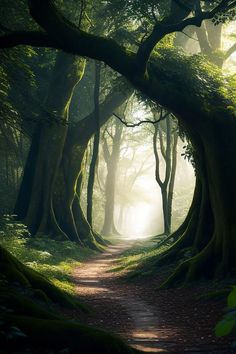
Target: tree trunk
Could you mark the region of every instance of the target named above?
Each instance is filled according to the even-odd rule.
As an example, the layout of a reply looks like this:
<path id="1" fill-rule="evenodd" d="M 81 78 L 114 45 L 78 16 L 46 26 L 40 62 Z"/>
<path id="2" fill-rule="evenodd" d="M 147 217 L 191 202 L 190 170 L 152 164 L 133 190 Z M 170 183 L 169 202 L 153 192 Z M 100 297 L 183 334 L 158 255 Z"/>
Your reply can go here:
<path id="1" fill-rule="evenodd" d="M 178 132 L 176 131 L 172 134 L 174 135 L 173 137 L 172 156 L 172 162 L 170 178 L 168 189 L 168 213 L 168 223 L 171 233 L 172 219 L 172 209 L 174 190 L 175 180 L 177 164 L 177 152 L 178 136 Z"/>
<path id="2" fill-rule="evenodd" d="M 80 205 L 80 186 L 82 181 L 84 170 L 84 162 L 83 162 L 87 147 L 86 143 L 82 145 L 71 145 L 70 134 L 68 135 L 64 149 L 62 160 L 57 180 L 54 197 L 54 206 L 56 218 L 60 227 L 68 236 L 73 241 L 79 239 L 83 245 L 95 249 L 100 249 L 99 243 L 103 243 L 100 239 L 98 241 L 89 224 L 85 217 Z"/>
<path id="3" fill-rule="evenodd" d="M 68 113 L 70 103 L 74 88 L 83 75 L 84 65 L 84 59 L 79 59 L 71 55 L 59 52 L 56 62 L 47 98 L 42 109 L 41 122 L 40 120 L 36 139 L 33 140 L 28 159 L 25 172 L 15 210 L 18 215 L 24 217 L 24 221 L 33 234 L 40 233 L 47 234 L 52 233 L 56 236 L 66 238 L 66 234 L 60 229 L 55 217 L 53 207 L 53 196 L 54 186 L 61 159 L 67 132 Z M 26 194 L 27 200 L 23 202 L 22 199 Z M 31 164 L 33 160 L 33 169 Z M 21 212 L 21 205 L 23 207 Z"/>
<path id="4" fill-rule="evenodd" d="M 93 209 L 93 193 L 95 178 L 95 173 L 98 160 L 99 149 L 100 137 L 100 122 L 99 101 L 100 81 L 101 65 L 99 62 L 95 62 L 95 73 L 94 96 L 94 115 L 96 130 L 94 136 L 92 155 L 91 163 L 90 163 L 88 183 L 87 190 L 87 219 L 89 224 L 93 227 L 92 217 Z"/>
<path id="5" fill-rule="evenodd" d="M 70 239 L 75 240 L 78 236 L 82 244 L 91 248 L 99 249 L 105 244 L 101 237 L 95 232 L 91 228 L 80 205 L 80 190 L 85 168 L 84 163 L 84 157 L 87 147 L 89 141 L 96 130 L 96 125 L 94 121 L 94 112 L 85 118 L 77 123 L 75 127 L 69 127 L 57 179 L 54 196 L 54 208 L 57 220 L 60 227 L 63 231 Z M 131 92 L 128 90 L 120 92 L 114 89 L 105 99 L 100 105 L 101 119 L 100 121 L 101 125 L 107 121 L 114 109 L 125 101 Z"/>
<path id="6" fill-rule="evenodd" d="M 200 134 L 198 136 L 188 125 L 188 132 L 196 152 L 196 171 L 201 187 L 200 197 L 194 209 L 197 217 L 194 222 L 192 236 L 189 227 L 182 231 L 182 236 L 177 242 L 164 256 L 168 258 L 173 253 L 178 256 L 178 251 L 182 251 L 186 246 L 191 250 L 190 257 L 179 265 L 176 270 L 162 286 L 165 287 L 173 284 L 184 278 L 187 281 L 192 281 L 198 278 L 205 277 L 224 277 L 230 274 L 235 274 L 236 266 L 235 260 L 236 244 L 235 236 L 236 224 L 235 217 L 236 203 L 235 199 L 236 195 L 236 189 L 234 181 L 234 177 L 236 172 L 236 167 L 231 161 L 235 161 L 236 155 L 235 143 L 233 141 L 233 137 L 236 132 L 236 125 L 233 119 L 224 120 L 218 118 L 211 127 L 207 124 L 201 126 Z"/>
<path id="7" fill-rule="evenodd" d="M 162 203 L 163 216 L 164 228 L 164 233 L 165 235 L 169 235 L 170 233 L 169 216 L 168 211 L 168 201 L 167 190 L 165 186 L 163 186 L 161 187 Z"/>
<path id="8" fill-rule="evenodd" d="M 86 219 L 83 211 L 80 205 L 80 190 L 85 168 L 84 163 L 84 157 L 87 147 L 89 141 L 96 130 L 96 125 L 94 121 L 94 112 L 85 118 L 77 123 L 76 126 L 69 127 L 64 147 L 62 158 L 57 176 L 53 199 L 53 203 L 56 219 L 60 228 L 71 240 L 75 240 L 79 237 L 82 244 L 91 248 L 100 249 L 105 243 L 99 235 L 91 229 L 90 225 Z M 107 121 L 114 109 L 125 101 L 130 94 L 128 90 L 121 92 L 114 90 L 105 99 L 100 105 L 101 119 L 100 121 L 101 125 Z"/>
<path id="9" fill-rule="evenodd" d="M 104 222 L 101 233 L 103 235 L 108 235 L 119 234 L 116 228 L 114 220 L 115 197 L 116 177 L 117 168 L 120 155 L 120 149 L 121 139 L 123 128 L 123 124 L 122 126 L 117 120 L 115 123 L 115 133 L 112 139 L 112 150 L 110 154 L 108 148 L 107 141 L 104 140 L 104 158 L 106 163 L 107 169 L 107 174 L 105 184 L 105 201 L 104 218 Z"/>

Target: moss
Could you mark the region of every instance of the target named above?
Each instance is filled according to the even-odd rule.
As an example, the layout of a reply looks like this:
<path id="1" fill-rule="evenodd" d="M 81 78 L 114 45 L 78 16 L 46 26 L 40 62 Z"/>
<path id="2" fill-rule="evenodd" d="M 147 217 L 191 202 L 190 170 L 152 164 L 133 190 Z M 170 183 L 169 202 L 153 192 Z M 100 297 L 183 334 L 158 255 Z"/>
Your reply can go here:
<path id="1" fill-rule="evenodd" d="M 99 353 L 108 354 L 125 354 L 140 353 L 140 352 L 129 347 L 118 338 L 103 331 L 82 325 L 77 322 L 74 322 L 66 320 L 48 320 L 30 317 L 19 317 L 8 315 L 5 319 L 7 326 L 16 326 L 27 336 L 23 338 L 17 338 L 11 342 L 11 349 L 22 347 L 20 348 L 37 348 L 41 352 L 47 348 L 59 350 L 67 348 L 70 353 L 93 354 Z"/>
<path id="2" fill-rule="evenodd" d="M 33 297 L 37 300 L 42 301 L 45 303 L 50 304 L 50 300 L 46 294 L 45 293 L 45 292 L 40 289 L 35 289 L 33 293 Z"/>
<path id="3" fill-rule="evenodd" d="M 23 264 L 19 261 L 12 255 L 2 247 L 0 245 L 0 271 L 6 278 L 10 283 L 17 283 L 24 287 L 35 289 L 42 291 L 48 299 L 49 298 L 52 302 L 68 307 L 73 308 L 79 305 L 75 302 L 72 297 L 65 293 L 50 282 L 43 276 L 37 272 Z"/>
<path id="4" fill-rule="evenodd" d="M 54 308 L 49 306 L 49 300 L 68 306 L 75 306 L 76 302 L 68 297 L 38 273 L 24 265 L 13 256 L 0 246 L 1 258 L 2 285 L 0 289 L 0 306 L 5 310 L 1 316 L 1 322 L 4 326 L 2 346 L 1 347 L 2 351 L 24 352 L 28 350 L 33 353 L 48 353 L 48 350 L 61 350 L 68 349 L 68 353 L 94 354 L 98 353 L 109 354 L 127 354 L 138 353 L 138 351 L 132 349 L 122 342 L 122 340 L 103 331 L 84 326 L 77 322 L 63 319 L 61 315 L 56 313 Z M 13 328 L 17 329 L 17 334 L 11 335 L 10 341 L 8 336 Z M 7 273 L 7 277 L 5 277 L 5 270 L 9 267 L 12 271 Z M 23 279 L 27 279 L 22 282 L 22 277 L 19 278 L 19 274 L 23 274 Z M 30 296 L 36 297 L 37 301 L 31 299 Z M 17 283 L 21 286 L 10 287 Z"/>
<path id="5" fill-rule="evenodd" d="M 4 306 L 14 312 L 15 314 L 20 315 L 36 316 L 41 318 L 50 319 L 56 319 L 60 317 L 60 316 L 56 314 L 54 308 L 54 312 L 46 307 L 42 304 L 37 303 L 29 298 L 28 296 L 19 293 L 19 291 L 5 287 L 0 287 L 0 305 Z"/>

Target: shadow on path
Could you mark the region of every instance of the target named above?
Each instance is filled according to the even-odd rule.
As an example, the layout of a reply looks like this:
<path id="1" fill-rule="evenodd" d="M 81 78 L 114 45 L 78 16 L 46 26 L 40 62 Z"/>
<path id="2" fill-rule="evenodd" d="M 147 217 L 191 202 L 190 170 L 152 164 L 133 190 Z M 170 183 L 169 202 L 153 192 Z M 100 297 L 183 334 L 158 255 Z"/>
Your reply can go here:
<path id="1" fill-rule="evenodd" d="M 85 299 L 88 304 L 97 312 L 88 317 L 88 325 L 94 325 L 109 330 L 123 338 L 132 346 L 145 352 L 154 353 L 183 353 L 192 354 L 209 353 L 228 354 L 232 352 L 220 346 L 200 348 L 196 345 L 185 346 L 182 342 L 182 349 L 176 349 L 176 338 L 183 338 L 183 331 L 180 330 L 177 325 L 169 321 L 167 325 L 163 325 L 163 321 L 160 321 L 160 313 L 163 318 L 163 309 L 159 308 L 156 303 L 152 305 L 148 296 L 148 291 L 145 298 L 141 286 L 133 284 L 121 282 L 117 273 L 108 271 L 115 265 L 120 254 L 125 250 L 132 247 L 135 241 L 131 242 L 126 241 L 125 244 L 120 244 L 113 246 L 109 246 L 104 253 L 78 267 L 74 273 L 74 280 L 76 284 L 76 289 L 79 296 Z"/>

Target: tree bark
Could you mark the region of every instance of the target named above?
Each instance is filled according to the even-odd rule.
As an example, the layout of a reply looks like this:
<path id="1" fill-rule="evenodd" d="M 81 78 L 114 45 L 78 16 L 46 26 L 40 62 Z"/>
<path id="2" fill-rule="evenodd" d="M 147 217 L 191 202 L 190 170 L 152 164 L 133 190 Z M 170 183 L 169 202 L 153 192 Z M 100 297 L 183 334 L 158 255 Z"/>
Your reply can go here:
<path id="1" fill-rule="evenodd" d="M 55 236 L 67 238 L 65 233 L 61 230 L 55 218 L 53 206 L 53 195 L 55 182 L 62 155 L 67 132 L 68 113 L 70 103 L 74 88 L 83 75 L 84 67 L 84 59 L 79 59 L 71 55 L 59 53 L 56 62 L 49 90 L 48 95 L 42 108 L 42 114 L 40 118 L 40 122 L 35 134 L 37 139 L 33 139 L 20 192 L 18 198 L 15 211 L 19 216 L 24 218 L 24 221 L 32 233 L 48 234 L 53 232 Z M 25 201 L 23 201 L 25 195 L 27 196 Z"/>
<path id="2" fill-rule="evenodd" d="M 95 178 L 95 174 L 96 168 L 98 161 L 99 150 L 100 136 L 100 120 L 99 101 L 100 83 L 101 65 L 99 62 L 95 62 L 95 73 L 94 96 L 94 115 L 96 130 L 94 136 L 93 146 L 92 153 L 92 157 L 89 170 L 89 174 L 87 190 L 87 219 L 89 224 L 93 227 L 93 215 L 92 217 L 93 211 L 93 193 Z"/>

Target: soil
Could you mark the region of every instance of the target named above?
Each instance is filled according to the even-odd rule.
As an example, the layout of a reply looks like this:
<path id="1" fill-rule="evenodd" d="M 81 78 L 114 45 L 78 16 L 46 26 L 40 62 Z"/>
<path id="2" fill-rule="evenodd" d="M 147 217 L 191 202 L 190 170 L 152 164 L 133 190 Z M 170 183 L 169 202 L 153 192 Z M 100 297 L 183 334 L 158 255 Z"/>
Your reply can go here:
<path id="1" fill-rule="evenodd" d="M 225 354 L 236 353 L 232 348 L 232 338 L 216 338 L 214 334 L 214 326 L 222 316 L 225 304 L 225 299 L 212 299 L 208 300 L 198 297 L 208 291 L 206 284 L 193 287 L 158 290 L 158 286 L 167 275 L 169 269 L 161 268 L 159 273 L 154 276 L 146 277 L 132 282 L 124 281 L 120 273 L 110 272 L 120 254 L 131 244 L 109 246 L 104 253 L 78 267 L 74 273 L 74 279 L 79 297 L 93 309 L 92 313 L 82 319 L 84 323 L 108 330 L 114 334 L 118 335 L 132 346 L 148 353 L 181 353 L 194 354 L 198 353 Z M 81 312 L 79 316 L 81 321 Z"/>

